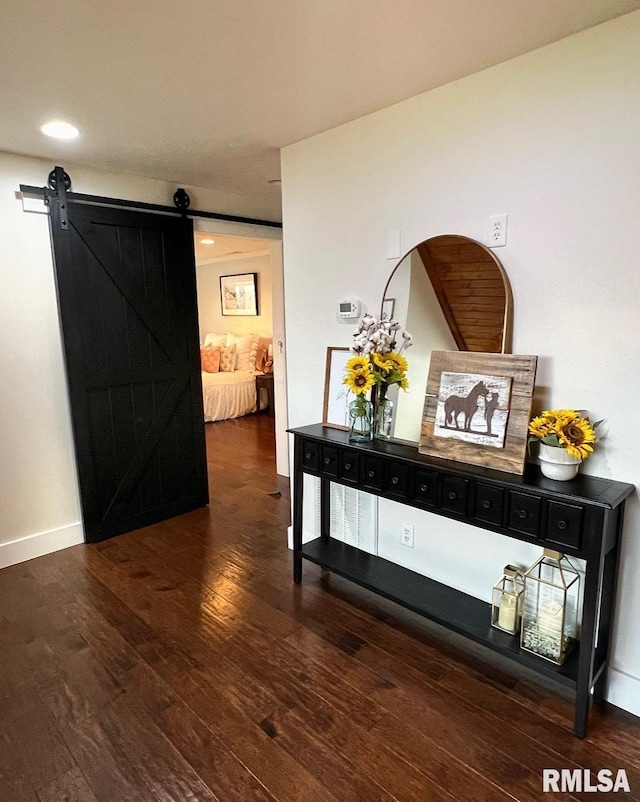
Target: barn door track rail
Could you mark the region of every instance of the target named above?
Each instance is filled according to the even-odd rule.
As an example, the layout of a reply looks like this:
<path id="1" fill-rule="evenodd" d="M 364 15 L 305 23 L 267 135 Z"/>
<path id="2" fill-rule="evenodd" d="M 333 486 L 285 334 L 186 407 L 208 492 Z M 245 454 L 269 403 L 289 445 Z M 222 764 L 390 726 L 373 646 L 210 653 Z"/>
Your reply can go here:
<path id="1" fill-rule="evenodd" d="M 71 202 L 134 209 L 170 215 L 178 215 L 263 226 L 281 229 L 283 223 L 272 221 L 224 214 L 220 213 L 189 209 L 190 199 L 188 193 L 182 188 L 178 188 L 173 195 L 174 207 L 137 201 L 71 192 L 71 178 L 62 167 L 56 166 L 48 175 L 48 186 L 42 187 L 20 184 L 20 191 L 25 195 L 44 199 L 47 206 L 53 197 L 60 201 L 60 227 L 64 230 L 68 229 L 67 203 Z"/>

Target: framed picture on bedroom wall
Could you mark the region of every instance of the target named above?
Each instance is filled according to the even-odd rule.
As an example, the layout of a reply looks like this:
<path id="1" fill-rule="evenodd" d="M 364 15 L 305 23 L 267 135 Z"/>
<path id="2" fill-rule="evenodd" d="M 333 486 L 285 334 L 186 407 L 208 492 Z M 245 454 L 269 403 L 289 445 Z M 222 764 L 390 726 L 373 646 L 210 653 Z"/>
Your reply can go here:
<path id="1" fill-rule="evenodd" d="M 258 306 L 257 273 L 245 273 L 243 274 L 220 276 L 220 288 L 222 316 L 255 316 L 259 315 Z"/>

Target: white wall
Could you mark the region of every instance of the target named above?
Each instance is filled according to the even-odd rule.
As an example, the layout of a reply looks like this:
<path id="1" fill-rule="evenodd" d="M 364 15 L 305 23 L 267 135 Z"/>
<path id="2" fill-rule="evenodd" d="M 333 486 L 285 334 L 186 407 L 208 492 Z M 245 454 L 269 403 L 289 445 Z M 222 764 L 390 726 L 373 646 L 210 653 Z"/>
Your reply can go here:
<path id="1" fill-rule="evenodd" d="M 436 234 L 459 233 L 484 242 L 488 215 L 509 213 L 508 244 L 497 252 L 511 280 L 514 297 L 514 353 L 539 355 L 536 405 L 588 408 L 595 417 L 608 417 L 608 434 L 583 471 L 640 485 L 640 430 L 636 408 L 640 394 L 640 333 L 637 325 L 640 297 L 640 228 L 637 217 L 640 206 L 640 11 L 286 148 L 282 153 L 286 307 L 290 425 L 297 426 L 321 420 L 325 347 L 350 345 L 350 329 L 336 325 L 334 312 L 339 296 L 361 297 L 368 309 L 376 309 L 392 265 L 385 257 L 387 231 L 401 229 L 403 251 Z M 531 548 L 515 541 L 412 510 L 381 505 L 380 552 L 488 600 L 489 589 L 507 560 L 531 561 Z M 621 566 L 609 700 L 640 715 L 640 581 L 640 510 L 635 495 L 628 503 Z M 414 552 L 399 545 L 399 520 L 408 518 L 417 526 Z"/>
<path id="2" fill-rule="evenodd" d="M 83 535 L 57 309 L 47 214 L 25 213 L 17 193 L 20 184 L 44 186 L 53 162 L 0 153 L 0 326 L 2 382 L 0 422 L 0 568 L 24 560 L 83 541 Z M 175 184 L 127 175 L 98 172 L 77 167 L 63 160 L 75 191 L 171 205 Z M 250 207 L 240 205 L 242 199 L 204 189 L 188 187 L 193 208 L 232 214 L 252 214 Z M 279 238 L 280 231 L 207 220 L 198 229 L 206 231 L 213 222 L 222 233 Z"/>
<path id="3" fill-rule="evenodd" d="M 221 259 L 209 262 L 198 263 L 196 267 L 200 337 L 202 342 L 208 332 L 223 333 L 230 331 L 235 334 L 243 334 L 256 333 L 264 337 L 271 337 L 273 331 L 272 308 L 272 272 L 270 251 L 266 249 L 265 254 L 228 260 Z M 220 276 L 258 272 L 257 280 L 258 292 L 258 316 L 223 316 L 221 310 L 220 287 Z"/>

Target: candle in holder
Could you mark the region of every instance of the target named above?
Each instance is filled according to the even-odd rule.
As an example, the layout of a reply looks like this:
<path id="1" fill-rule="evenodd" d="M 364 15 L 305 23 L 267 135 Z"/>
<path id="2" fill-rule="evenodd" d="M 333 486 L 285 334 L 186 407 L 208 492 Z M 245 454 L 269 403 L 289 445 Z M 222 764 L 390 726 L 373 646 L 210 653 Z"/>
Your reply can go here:
<path id="1" fill-rule="evenodd" d="M 523 591 L 523 580 L 519 567 L 512 565 L 507 565 L 503 570 L 502 576 L 493 587 L 492 596 L 491 625 L 510 634 L 516 634 L 519 628 L 521 613 L 521 602 Z"/>
<path id="2" fill-rule="evenodd" d="M 515 632 L 517 627 L 517 597 L 508 593 L 503 593 L 500 602 L 498 620 L 498 626 L 502 629 L 511 632 Z"/>
<path id="3" fill-rule="evenodd" d="M 550 600 L 546 600 L 541 603 L 538 618 L 538 629 L 542 634 L 560 637 L 562 633 L 563 607 L 560 603 Z"/>

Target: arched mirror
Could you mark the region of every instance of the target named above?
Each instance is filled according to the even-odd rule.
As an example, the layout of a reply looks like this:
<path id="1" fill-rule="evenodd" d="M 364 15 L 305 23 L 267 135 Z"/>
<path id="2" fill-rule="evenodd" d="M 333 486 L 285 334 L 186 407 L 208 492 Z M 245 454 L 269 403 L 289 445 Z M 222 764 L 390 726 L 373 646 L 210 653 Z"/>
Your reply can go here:
<path id="1" fill-rule="evenodd" d="M 510 353 L 513 303 L 510 285 L 503 267 L 492 251 L 474 240 L 459 235 L 444 235 L 431 238 L 419 244 L 403 257 L 392 272 L 384 292 L 381 313 L 394 319 L 413 336 L 413 345 L 406 353 L 409 364 L 409 390 L 405 392 L 394 389 L 394 419 L 392 431 L 394 439 L 418 441 L 431 352 L 435 350 Z"/>

